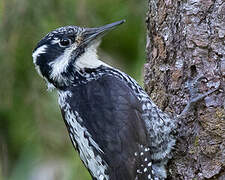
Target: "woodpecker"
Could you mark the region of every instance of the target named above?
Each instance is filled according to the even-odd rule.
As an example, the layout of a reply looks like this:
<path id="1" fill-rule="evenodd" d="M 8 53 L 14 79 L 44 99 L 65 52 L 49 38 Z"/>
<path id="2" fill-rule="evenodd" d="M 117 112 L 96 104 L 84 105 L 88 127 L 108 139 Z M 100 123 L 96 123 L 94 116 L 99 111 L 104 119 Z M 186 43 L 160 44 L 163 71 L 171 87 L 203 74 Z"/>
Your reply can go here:
<path id="1" fill-rule="evenodd" d="M 176 120 L 160 110 L 133 78 L 115 68 L 110 66 L 99 59 L 97 55 L 97 48 L 101 39 L 106 33 L 122 24 L 126 20 L 122 20 L 96 28 L 86 28 L 75 26 L 69 26 L 61 27 L 47 34 L 37 45 L 32 54 L 36 70 L 46 81 L 50 89 L 56 89 L 58 93 L 58 101 L 64 121 L 66 125 L 72 144 L 78 152 L 82 161 L 92 176 L 93 180 L 164 180 L 167 176 L 165 166 L 168 160 L 171 156 L 171 150 L 175 144 L 175 138 L 173 133 L 177 125 Z"/>

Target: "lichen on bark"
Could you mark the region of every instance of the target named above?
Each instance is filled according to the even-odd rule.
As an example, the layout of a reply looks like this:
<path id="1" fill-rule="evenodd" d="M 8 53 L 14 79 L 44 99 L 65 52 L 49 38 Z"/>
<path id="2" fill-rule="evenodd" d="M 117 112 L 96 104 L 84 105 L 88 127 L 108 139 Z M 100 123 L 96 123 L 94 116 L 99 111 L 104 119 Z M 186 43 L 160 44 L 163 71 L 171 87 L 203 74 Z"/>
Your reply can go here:
<path id="1" fill-rule="evenodd" d="M 146 46 L 147 56 L 147 62 L 145 65 L 145 88 L 155 103 L 163 110 L 173 115 L 181 113 L 184 107 L 192 96 L 197 93 L 203 93 L 220 85 L 220 89 L 216 92 L 207 97 L 188 113 L 187 117 L 182 120 L 182 126 L 177 129 L 178 135 L 177 143 L 173 153 L 173 158 L 169 163 L 168 170 L 170 179 L 221 179 L 225 178 L 225 97 L 224 89 L 225 81 L 225 1 L 223 0 L 149 0 L 148 6 L 149 10 L 146 17 L 147 31 L 147 42 Z M 197 84 L 195 93 L 191 92 L 189 88 L 189 82 L 200 76 L 205 77 Z"/>

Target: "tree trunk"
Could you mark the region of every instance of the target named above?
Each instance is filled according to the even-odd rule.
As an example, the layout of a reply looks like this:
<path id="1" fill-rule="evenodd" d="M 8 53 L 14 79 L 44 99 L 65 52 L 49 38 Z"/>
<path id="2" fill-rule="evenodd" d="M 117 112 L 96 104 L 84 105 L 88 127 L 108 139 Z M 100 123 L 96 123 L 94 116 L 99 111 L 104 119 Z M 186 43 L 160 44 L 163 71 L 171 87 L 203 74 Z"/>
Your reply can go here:
<path id="1" fill-rule="evenodd" d="M 189 180 L 194 179 L 225 179 L 225 96 L 224 92 L 225 78 L 225 0 L 149 0 L 149 9 L 146 20 L 147 26 L 147 62 L 145 65 L 145 87 L 150 96 L 159 107 L 166 112 L 173 115 L 180 114 L 190 99 L 196 94 L 201 94 L 219 86 L 220 89 L 204 99 L 193 108 L 181 122 L 177 130 L 177 142 L 173 152 L 173 157 L 170 161 L 167 168 L 169 179 L 185 179 Z M 196 83 L 195 87 L 190 89 L 190 83 L 202 75 L 202 78 Z"/>

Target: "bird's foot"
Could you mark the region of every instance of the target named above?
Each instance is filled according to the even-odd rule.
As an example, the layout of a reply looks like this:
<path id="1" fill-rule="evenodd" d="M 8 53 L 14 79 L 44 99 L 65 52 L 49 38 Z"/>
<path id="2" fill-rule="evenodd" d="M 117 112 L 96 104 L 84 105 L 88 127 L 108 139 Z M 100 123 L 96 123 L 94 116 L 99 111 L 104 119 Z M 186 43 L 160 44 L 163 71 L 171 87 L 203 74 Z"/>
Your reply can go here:
<path id="1" fill-rule="evenodd" d="M 181 118 L 187 115 L 187 114 L 192 108 L 193 107 L 197 104 L 196 103 L 202 100 L 206 97 L 218 90 L 220 86 L 220 84 L 216 85 L 218 86 L 211 90 L 210 90 L 205 93 L 201 94 L 197 93 L 198 88 L 196 87 L 200 80 L 205 79 L 206 79 L 203 75 L 199 76 L 195 79 L 189 83 L 188 82 L 188 87 L 190 94 L 191 98 L 190 96 L 190 101 L 188 103 L 185 107 L 183 111 L 176 117 Z"/>

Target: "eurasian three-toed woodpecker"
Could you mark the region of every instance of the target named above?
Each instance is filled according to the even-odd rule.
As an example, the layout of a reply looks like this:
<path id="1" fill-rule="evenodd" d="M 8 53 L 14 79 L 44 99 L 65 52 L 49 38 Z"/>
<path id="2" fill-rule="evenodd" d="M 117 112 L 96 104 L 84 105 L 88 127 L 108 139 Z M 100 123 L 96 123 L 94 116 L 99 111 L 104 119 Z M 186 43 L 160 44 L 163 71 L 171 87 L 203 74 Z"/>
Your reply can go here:
<path id="1" fill-rule="evenodd" d="M 166 171 L 164 167 L 170 155 L 170 152 L 175 143 L 172 133 L 176 126 L 175 120 L 160 110 L 152 101 L 143 89 L 137 83 L 134 79 L 117 69 L 106 64 L 99 59 L 96 53 L 100 38 L 106 33 L 124 22 L 124 20 L 96 28 L 84 28 L 76 26 L 68 26 L 59 28 L 46 35 L 38 44 L 33 53 L 33 61 L 38 72 L 47 82 L 49 87 L 56 88 L 59 96 L 58 100 L 64 120 L 68 130 L 71 141 L 79 153 L 81 159 L 89 171 L 93 179 L 100 180 L 154 180 L 166 178 Z"/>

